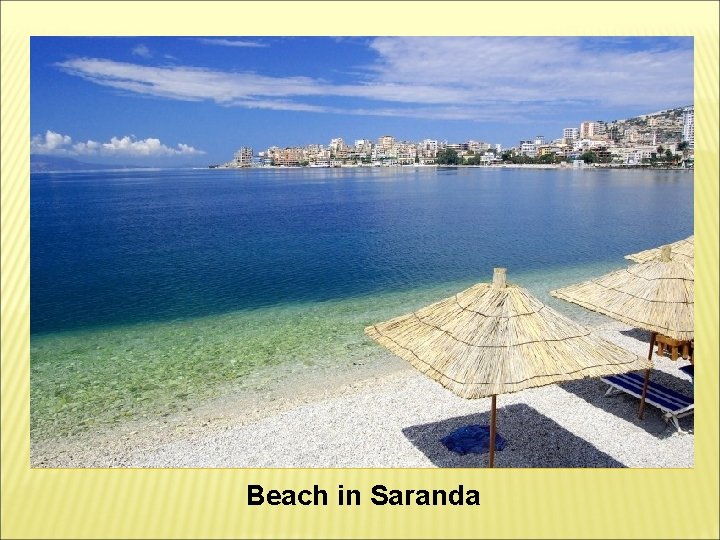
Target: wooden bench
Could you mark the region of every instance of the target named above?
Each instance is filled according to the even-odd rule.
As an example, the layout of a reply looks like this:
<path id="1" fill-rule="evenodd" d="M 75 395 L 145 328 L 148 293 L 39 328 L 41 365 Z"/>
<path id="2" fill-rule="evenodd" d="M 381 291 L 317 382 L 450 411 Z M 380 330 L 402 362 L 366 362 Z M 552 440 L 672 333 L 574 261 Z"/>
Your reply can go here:
<path id="1" fill-rule="evenodd" d="M 658 408 L 663 412 L 663 417 L 666 422 L 671 420 L 678 431 L 682 432 L 677 419 L 694 413 L 694 399 L 656 383 L 649 381 L 645 402 Z M 617 374 L 601 378 L 610 387 L 606 393 L 606 397 L 617 392 L 625 392 L 641 400 L 644 381 L 644 377 L 636 373 Z"/>
<path id="2" fill-rule="evenodd" d="M 678 340 L 659 334 L 657 334 L 655 338 L 655 343 L 657 346 L 657 354 L 662 357 L 668 351 L 672 360 L 676 361 L 680 356 L 684 359 L 688 359 L 692 364 L 693 360 L 693 345 L 692 341 L 684 341 Z"/>

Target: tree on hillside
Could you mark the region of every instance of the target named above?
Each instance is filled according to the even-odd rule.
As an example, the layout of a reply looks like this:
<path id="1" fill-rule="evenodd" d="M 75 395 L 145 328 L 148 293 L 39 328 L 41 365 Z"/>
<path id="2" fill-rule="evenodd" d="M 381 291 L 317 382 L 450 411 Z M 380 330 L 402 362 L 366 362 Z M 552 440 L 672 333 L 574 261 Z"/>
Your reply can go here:
<path id="1" fill-rule="evenodd" d="M 683 161 L 687 160 L 688 149 L 689 151 L 689 145 L 688 141 L 682 141 L 677 147 L 678 150 L 682 152 Z"/>

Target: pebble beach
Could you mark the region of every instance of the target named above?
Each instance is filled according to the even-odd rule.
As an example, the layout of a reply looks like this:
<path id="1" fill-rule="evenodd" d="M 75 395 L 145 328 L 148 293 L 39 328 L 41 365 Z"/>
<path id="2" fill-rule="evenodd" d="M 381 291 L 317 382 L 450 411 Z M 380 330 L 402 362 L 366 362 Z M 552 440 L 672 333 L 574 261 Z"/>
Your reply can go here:
<path id="1" fill-rule="evenodd" d="M 485 467 L 488 454 L 459 455 L 446 449 L 439 440 L 460 426 L 489 423 L 490 399 L 463 400 L 392 355 L 379 354 L 378 358 L 356 363 L 353 370 L 329 369 L 283 381 L 257 385 L 252 392 L 226 392 L 222 396 L 163 419 L 130 422 L 102 431 L 32 442 L 31 463 L 32 467 L 246 468 L 273 467 L 379 468 Z M 498 432 L 508 443 L 495 457 L 496 468 L 691 468 L 694 463 L 693 415 L 680 419 L 681 433 L 663 419 L 659 410 L 648 405 L 643 421 L 637 418 L 638 399 L 625 394 L 605 396 L 607 385 L 598 379 L 585 379 L 498 396 Z M 597 334 L 639 355 L 647 356 L 648 334 L 620 323 L 608 322 L 593 326 Z M 653 380 L 687 395 L 692 395 L 692 381 L 677 368 L 689 362 L 654 356 Z"/>

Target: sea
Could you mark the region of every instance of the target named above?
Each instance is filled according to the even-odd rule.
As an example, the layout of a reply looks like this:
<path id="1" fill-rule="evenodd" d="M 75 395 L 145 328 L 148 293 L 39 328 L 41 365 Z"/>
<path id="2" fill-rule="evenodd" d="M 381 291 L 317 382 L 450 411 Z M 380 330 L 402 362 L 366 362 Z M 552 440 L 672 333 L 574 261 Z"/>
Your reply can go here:
<path id="1" fill-rule="evenodd" d="M 364 327 L 411 311 L 491 278 L 495 266 L 508 268 L 508 281 L 524 287 L 553 308 L 585 325 L 608 321 L 601 316 L 549 296 L 548 291 L 632 264 L 623 256 L 693 235 L 693 171 L 647 170 L 401 167 L 397 168 L 348 168 L 172 169 L 38 173 L 30 178 L 31 437 L 36 440 L 115 426 L 120 422 L 182 413 L 213 397 L 277 379 L 292 389 L 294 375 L 305 371 L 342 370 L 366 362 L 383 362 L 389 354 L 363 334 Z"/>

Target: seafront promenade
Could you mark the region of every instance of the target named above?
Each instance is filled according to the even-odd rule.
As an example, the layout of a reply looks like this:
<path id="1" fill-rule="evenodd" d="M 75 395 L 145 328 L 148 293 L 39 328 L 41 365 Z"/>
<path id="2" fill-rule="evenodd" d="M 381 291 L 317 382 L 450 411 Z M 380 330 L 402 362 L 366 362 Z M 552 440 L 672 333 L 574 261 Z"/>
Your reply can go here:
<path id="1" fill-rule="evenodd" d="M 639 164 L 606 163 L 576 164 L 565 162 L 544 164 L 528 163 L 499 163 L 483 165 L 471 165 L 467 164 L 451 165 L 428 164 L 396 165 L 378 165 L 366 164 L 354 165 L 344 164 L 333 166 L 296 166 L 274 165 L 259 165 L 251 167 L 239 167 L 213 166 L 208 168 L 217 170 L 238 169 L 246 170 L 251 169 L 334 169 L 372 169 L 376 168 L 421 169 L 454 168 L 465 169 L 538 169 L 583 169 L 587 170 L 600 169 L 645 170 L 685 170 L 692 171 L 693 167 Z"/>

